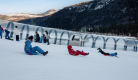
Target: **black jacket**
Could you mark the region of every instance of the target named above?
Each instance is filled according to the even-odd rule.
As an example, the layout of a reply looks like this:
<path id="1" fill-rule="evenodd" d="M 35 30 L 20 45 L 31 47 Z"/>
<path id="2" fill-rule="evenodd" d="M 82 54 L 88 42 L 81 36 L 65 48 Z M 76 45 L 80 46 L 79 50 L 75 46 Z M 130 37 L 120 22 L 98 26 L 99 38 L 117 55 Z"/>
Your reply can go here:
<path id="1" fill-rule="evenodd" d="M 105 53 L 104 51 L 100 50 L 99 51 L 100 53 L 104 55 L 109 55 L 109 53 Z"/>
<path id="2" fill-rule="evenodd" d="M 39 34 L 36 34 L 36 39 L 40 39 L 40 38 Z"/>

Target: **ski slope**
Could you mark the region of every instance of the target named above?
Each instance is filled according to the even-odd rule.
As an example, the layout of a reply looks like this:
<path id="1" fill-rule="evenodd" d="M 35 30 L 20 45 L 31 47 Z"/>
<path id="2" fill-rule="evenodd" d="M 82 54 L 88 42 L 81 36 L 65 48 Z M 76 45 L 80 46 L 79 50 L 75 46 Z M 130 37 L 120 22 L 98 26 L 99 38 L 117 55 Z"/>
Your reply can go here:
<path id="1" fill-rule="evenodd" d="M 0 80 L 137 80 L 138 78 L 138 63 L 137 65 L 138 59 L 138 54 L 137 52 L 117 50 L 116 51 L 107 49 L 103 51 L 111 53 L 112 52 L 117 52 L 119 57 L 120 58 L 104 56 L 99 53 L 98 52 L 96 48 L 81 47 L 77 47 L 73 46 L 74 51 L 75 50 L 83 50 L 84 52 L 88 52 L 91 54 L 87 56 L 72 56 L 68 54 L 67 45 L 55 45 L 53 44 L 49 45 L 32 42 L 32 46 L 38 46 L 42 48 L 42 49 L 46 51 L 48 50 L 49 51 L 48 55 L 44 56 L 40 54 L 41 55 L 35 55 L 31 56 L 24 53 L 24 43 L 25 41 L 23 40 L 19 42 L 6 40 L 4 39 L 0 39 Z"/>

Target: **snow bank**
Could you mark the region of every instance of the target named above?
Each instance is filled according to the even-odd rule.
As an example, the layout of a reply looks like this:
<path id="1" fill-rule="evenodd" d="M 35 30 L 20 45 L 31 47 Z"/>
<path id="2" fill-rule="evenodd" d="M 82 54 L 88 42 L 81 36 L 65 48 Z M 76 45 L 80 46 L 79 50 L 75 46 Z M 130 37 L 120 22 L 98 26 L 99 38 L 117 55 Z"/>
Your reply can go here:
<path id="1" fill-rule="evenodd" d="M 15 42 L 17 41 L 11 41 L 3 39 L 0 39 L 0 80 L 137 80 L 138 78 L 137 73 L 138 75 L 138 64 L 136 64 L 138 61 L 138 55 L 136 52 L 122 51 L 116 50 L 118 51 L 110 50 L 104 50 L 105 52 L 109 52 L 109 53 L 113 52 L 117 52 L 120 58 L 110 57 L 104 56 L 99 53 L 98 52 L 96 48 L 78 47 L 73 47 L 74 50 L 83 50 L 84 52 L 88 52 L 91 54 L 87 56 L 72 56 L 68 54 L 67 47 L 66 45 L 52 45 L 54 44 L 49 45 L 37 43 L 32 42 L 32 46 L 38 46 L 45 50 L 46 51 L 47 49 L 50 53 L 46 56 L 41 55 L 36 55 L 30 56 L 25 54 L 24 51 L 24 42 L 26 41 Z"/>

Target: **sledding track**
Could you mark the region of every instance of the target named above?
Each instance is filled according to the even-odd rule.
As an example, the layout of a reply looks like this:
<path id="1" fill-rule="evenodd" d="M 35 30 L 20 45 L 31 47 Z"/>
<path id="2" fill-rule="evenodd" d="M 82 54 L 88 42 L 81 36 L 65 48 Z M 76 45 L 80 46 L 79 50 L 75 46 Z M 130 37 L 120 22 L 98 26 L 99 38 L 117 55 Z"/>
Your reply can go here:
<path id="1" fill-rule="evenodd" d="M 138 64 L 136 64 L 138 61 L 138 55 L 136 52 L 128 51 L 112 50 L 104 49 L 105 52 L 110 52 L 108 53 L 117 52 L 119 57 L 119 58 L 114 57 L 104 56 L 98 52 L 96 48 L 82 47 L 77 47 L 73 46 L 74 51 L 75 50 L 82 50 L 85 52 L 91 53 L 87 56 L 73 56 L 69 55 L 66 45 L 54 45 L 56 44 L 47 45 L 33 42 L 32 44 L 33 48 L 34 46 L 38 46 L 44 50 L 44 51 L 48 50 L 49 51 L 48 55 L 44 56 L 40 54 L 31 56 L 24 53 L 24 44 L 25 40 L 23 40 L 19 42 L 6 40 L 4 39 L 0 39 L 0 80 L 93 80 L 137 80 L 138 78 L 137 73 L 138 75 Z"/>
<path id="2" fill-rule="evenodd" d="M 129 40 L 125 38 L 132 38 L 130 37 L 124 37 L 108 36 L 98 35 L 92 34 L 94 35 L 82 33 L 75 33 L 77 32 L 63 30 L 51 28 L 46 27 L 42 27 L 30 25 L 23 24 L 19 23 L 15 23 L 1 20 L 0 24 L 6 29 L 10 30 L 11 32 L 10 36 L 14 38 L 15 37 L 13 32 L 14 26 L 18 26 L 21 31 L 20 35 L 20 39 L 23 40 L 27 39 L 29 35 L 33 35 L 35 38 L 35 32 L 39 32 L 40 36 L 41 34 L 41 39 L 43 38 L 42 35 L 42 33 L 43 35 L 45 30 L 47 30 L 48 31 L 51 38 L 50 40 L 50 44 L 64 45 L 68 45 L 71 40 L 68 38 L 70 38 L 70 34 L 80 34 L 82 36 L 80 42 L 82 44 L 78 46 L 83 47 L 87 47 L 96 48 L 100 47 L 104 49 L 119 50 L 129 51 L 133 51 L 137 52 L 137 45 L 138 41 L 134 40 Z M 40 43 L 43 43 L 43 41 L 40 41 Z M 4 37 L 4 34 L 3 35 Z"/>

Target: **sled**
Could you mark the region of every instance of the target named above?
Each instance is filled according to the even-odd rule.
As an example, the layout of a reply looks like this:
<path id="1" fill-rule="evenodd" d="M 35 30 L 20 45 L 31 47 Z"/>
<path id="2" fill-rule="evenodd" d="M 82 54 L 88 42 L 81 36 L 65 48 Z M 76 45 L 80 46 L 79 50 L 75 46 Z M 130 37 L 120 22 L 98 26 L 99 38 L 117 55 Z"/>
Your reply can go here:
<path id="1" fill-rule="evenodd" d="M 40 53 L 36 52 L 34 53 L 30 53 L 33 55 L 38 55 Z M 25 53 L 28 54 L 29 56 L 29 53 Z"/>

